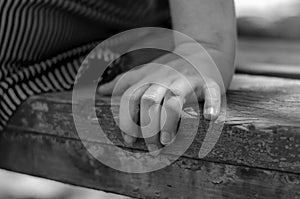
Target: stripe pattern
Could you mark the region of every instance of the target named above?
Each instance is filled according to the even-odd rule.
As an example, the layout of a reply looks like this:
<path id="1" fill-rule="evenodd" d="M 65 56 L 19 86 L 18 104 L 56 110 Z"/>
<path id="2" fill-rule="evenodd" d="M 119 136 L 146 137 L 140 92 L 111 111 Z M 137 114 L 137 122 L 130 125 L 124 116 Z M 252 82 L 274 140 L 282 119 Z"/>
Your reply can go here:
<path id="1" fill-rule="evenodd" d="M 151 24 L 154 19 L 147 20 L 147 16 L 155 5 L 153 0 L 145 1 L 133 0 L 113 0 L 0 0 L 0 131 L 4 128 L 11 117 L 20 104 L 30 96 L 46 92 L 55 92 L 71 89 L 78 70 L 84 57 L 97 45 L 97 41 L 100 41 L 115 33 L 124 29 L 139 27 L 143 25 Z M 115 27 L 119 27 L 118 31 Z"/>

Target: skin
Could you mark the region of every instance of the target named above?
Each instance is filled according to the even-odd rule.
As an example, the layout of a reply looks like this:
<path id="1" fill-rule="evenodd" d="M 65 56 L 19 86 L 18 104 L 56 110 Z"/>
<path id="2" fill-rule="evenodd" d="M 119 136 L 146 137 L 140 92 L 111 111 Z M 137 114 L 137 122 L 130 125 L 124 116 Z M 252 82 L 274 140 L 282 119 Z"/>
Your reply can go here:
<path id="1" fill-rule="evenodd" d="M 221 79 L 208 63 L 209 57 L 201 52 L 195 51 L 196 44 L 174 39 L 174 51 L 184 52 L 184 54 L 197 63 L 196 68 L 202 72 L 201 78 L 186 62 L 170 54 L 166 54 L 154 62 L 164 63 L 184 75 L 188 80 L 188 82 L 181 76 L 168 69 L 168 68 L 156 65 L 150 67 L 146 65 L 136 70 L 122 74 L 117 77 L 111 82 L 100 87 L 99 92 L 104 95 L 111 94 L 114 88 L 116 93 L 122 95 L 120 110 L 120 119 L 119 124 L 121 129 L 132 134 L 123 134 L 124 140 L 128 145 L 132 145 L 136 140 L 136 136 L 148 137 L 145 140 L 147 144 L 149 151 L 155 151 L 162 145 L 170 144 L 176 135 L 178 123 L 180 120 L 183 104 L 190 102 L 192 93 L 197 95 L 198 100 L 204 100 L 204 117 L 209 120 L 217 119 L 220 112 L 221 97 L 226 91 L 230 84 L 234 72 L 234 68 L 236 35 L 236 26 L 233 0 L 170 0 L 170 6 L 173 23 L 173 29 L 181 32 L 191 37 L 202 45 L 207 51 L 217 66 L 221 74 Z M 151 123 L 150 128 L 141 128 L 130 124 L 129 118 L 132 118 L 134 122 L 140 121 L 140 126 L 145 126 Z M 129 113 L 126 108 L 126 102 L 130 104 Z M 121 85 L 115 88 L 116 83 L 121 81 Z M 147 82 L 156 82 L 159 84 L 147 84 Z M 164 112 L 162 108 L 161 103 L 164 108 Z M 153 132 L 159 132 L 154 135 Z"/>

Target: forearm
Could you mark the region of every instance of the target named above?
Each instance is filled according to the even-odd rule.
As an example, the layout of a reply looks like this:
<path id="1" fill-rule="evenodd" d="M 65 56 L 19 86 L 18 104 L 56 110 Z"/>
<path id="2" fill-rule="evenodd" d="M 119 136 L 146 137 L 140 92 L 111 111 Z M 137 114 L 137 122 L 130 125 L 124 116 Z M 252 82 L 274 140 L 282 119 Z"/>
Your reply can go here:
<path id="1" fill-rule="evenodd" d="M 203 47 L 207 50 L 217 66 L 222 76 L 225 87 L 228 88 L 234 71 L 235 50 L 236 42 L 236 24 L 235 19 L 234 4 L 232 0 L 170 0 L 170 4 L 173 23 L 173 27 L 174 29 L 186 34 L 203 45 Z M 176 41 L 180 43 L 184 41 Z M 177 43 L 176 45 L 181 45 Z"/>

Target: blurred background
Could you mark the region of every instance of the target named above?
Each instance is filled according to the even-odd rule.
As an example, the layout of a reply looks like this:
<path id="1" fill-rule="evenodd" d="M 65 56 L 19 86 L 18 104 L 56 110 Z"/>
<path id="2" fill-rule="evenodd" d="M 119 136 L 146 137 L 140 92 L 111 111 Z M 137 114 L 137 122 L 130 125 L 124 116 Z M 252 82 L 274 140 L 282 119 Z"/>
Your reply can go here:
<path id="1" fill-rule="evenodd" d="M 300 0 L 236 0 L 236 10 L 238 21 L 238 28 L 239 38 L 241 45 L 239 46 L 238 53 L 237 63 L 241 65 L 241 70 L 247 70 L 245 63 L 252 62 L 274 62 L 282 64 L 297 65 L 300 61 L 298 57 L 300 48 L 296 41 L 300 38 Z M 129 197 L 115 195 L 93 190 L 76 187 L 56 182 L 0 170 L 0 199 L 82 199 L 124 199 Z M 261 55 L 260 51 L 264 51 L 264 56 Z M 281 57 L 284 53 L 288 54 L 285 57 Z M 287 66 L 284 71 L 288 70 Z M 251 42 L 247 42 L 250 38 Z M 252 42 L 254 40 L 257 42 Z"/>
<path id="2" fill-rule="evenodd" d="M 42 179 L 21 174 L 18 174 L 4 170 L 0 170 L 0 199 L 130 199 L 127 197 L 103 192 L 64 184 L 57 182 L 49 180 Z"/>
<path id="3" fill-rule="evenodd" d="M 236 8 L 236 12 L 238 20 L 238 31 L 240 36 L 247 37 L 262 37 L 292 39 L 300 39 L 300 1 L 296 0 L 235 0 Z"/>

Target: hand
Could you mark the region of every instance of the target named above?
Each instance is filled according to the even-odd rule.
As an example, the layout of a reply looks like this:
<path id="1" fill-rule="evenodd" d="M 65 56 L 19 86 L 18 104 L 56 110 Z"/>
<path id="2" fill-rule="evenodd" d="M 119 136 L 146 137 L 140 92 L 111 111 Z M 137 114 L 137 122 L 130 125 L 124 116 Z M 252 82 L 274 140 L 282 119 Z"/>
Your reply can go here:
<path id="1" fill-rule="evenodd" d="M 197 70 L 181 58 L 176 57 L 172 54 L 167 54 L 152 62 L 153 63 L 164 63 L 167 67 L 157 64 L 147 64 L 138 69 L 127 72 L 116 77 L 113 81 L 99 87 L 99 93 L 105 95 L 113 94 L 122 95 L 119 116 L 119 124 L 121 129 L 125 132 L 123 135 L 125 142 L 130 145 L 136 141 L 136 137 L 144 136 L 149 151 L 155 151 L 162 145 L 167 145 L 171 143 L 175 137 L 182 112 L 182 108 L 185 103 L 196 102 L 195 100 L 204 100 L 204 117 L 209 120 L 217 119 L 220 112 L 222 90 L 213 76 L 209 75 L 212 71 L 203 71 L 202 76 L 197 73 Z M 196 61 L 200 67 L 207 64 L 207 60 L 201 52 L 193 52 L 193 47 L 188 44 L 176 47 L 175 52 L 184 50 L 187 57 Z M 208 67 L 203 67 L 203 70 L 209 70 Z M 195 94 L 197 98 L 190 97 Z"/>

